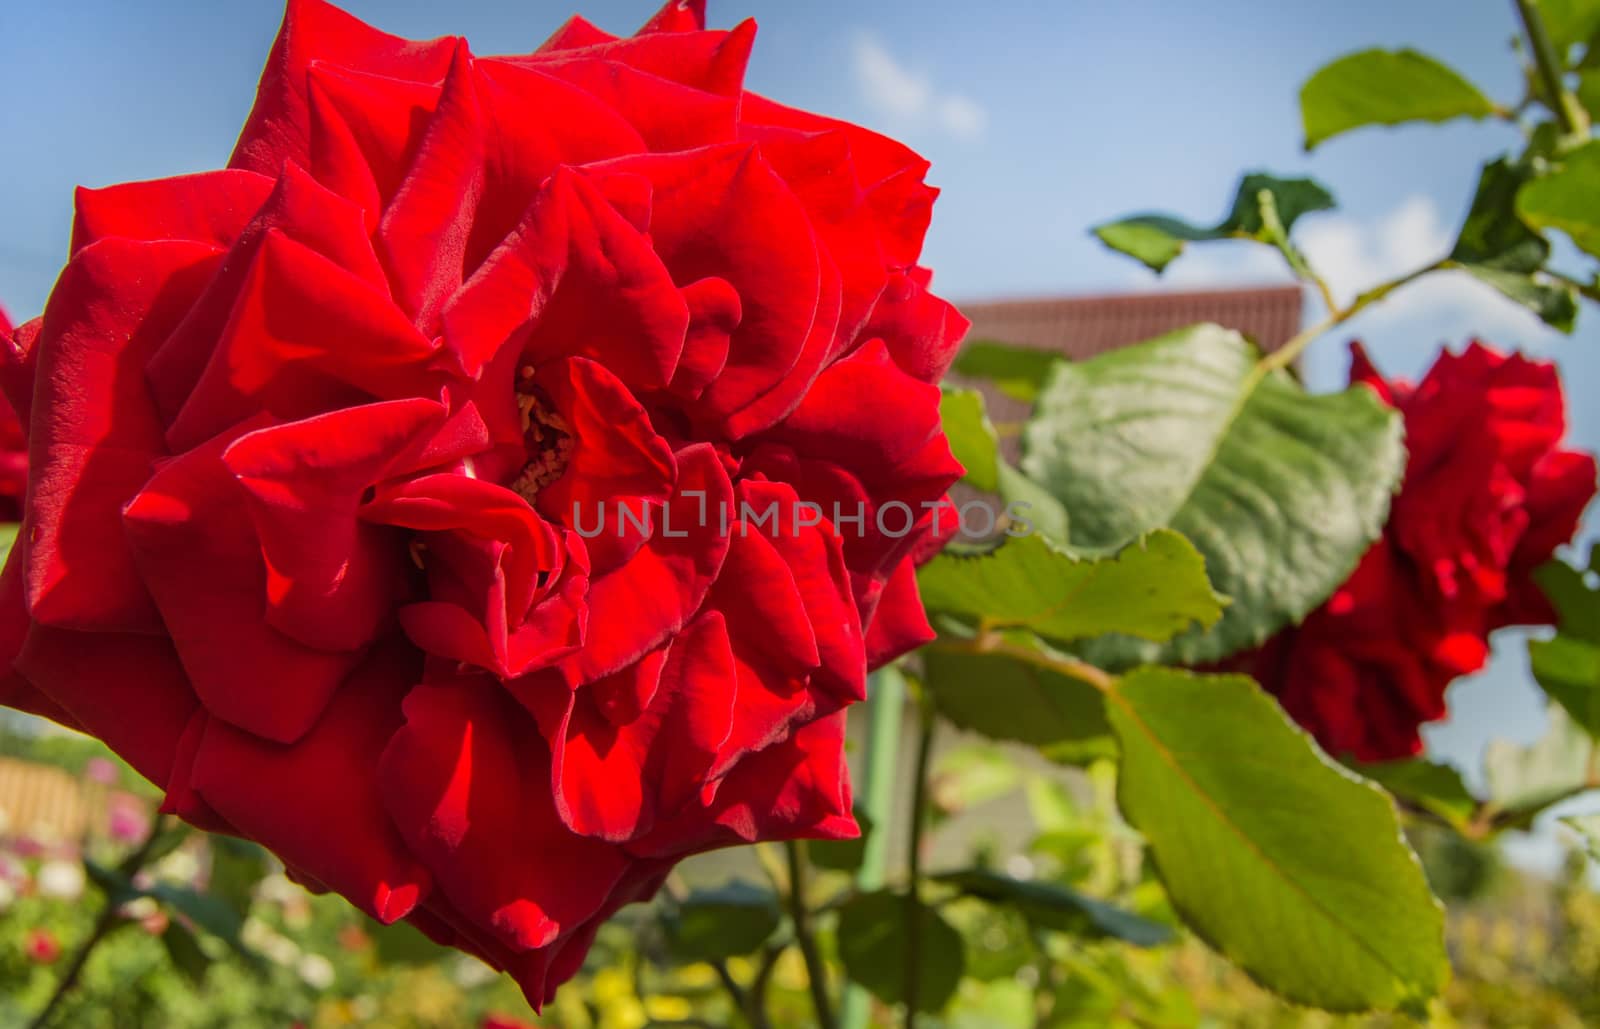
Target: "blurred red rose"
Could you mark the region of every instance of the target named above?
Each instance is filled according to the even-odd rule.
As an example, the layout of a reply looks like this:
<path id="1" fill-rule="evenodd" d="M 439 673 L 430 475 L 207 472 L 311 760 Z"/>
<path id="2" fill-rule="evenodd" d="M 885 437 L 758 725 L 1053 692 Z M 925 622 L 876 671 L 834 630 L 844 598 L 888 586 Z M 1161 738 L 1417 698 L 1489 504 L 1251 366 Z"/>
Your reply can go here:
<path id="1" fill-rule="evenodd" d="M 1475 341 L 1462 354 L 1443 353 L 1418 386 L 1382 379 L 1358 344 L 1352 346 L 1352 381 L 1366 384 L 1403 414 L 1410 460 L 1383 535 L 1345 584 L 1301 625 L 1282 632 L 1258 652 L 1241 661 L 1330 752 L 1369 761 L 1405 758 L 1420 751 L 1419 725 L 1446 715 L 1445 689 L 1456 677 L 1481 669 L 1489 653 L 1489 633 L 1507 626 L 1549 623 L 1554 616 L 1531 574 L 1576 533 L 1581 514 L 1597 488 L 1594 456 L 1564 449 L 1565 403 L 1555 366 L 1501 354 Z"/>
<path id="2" fill-rule="evenodd" d="M 34 927 L 27 931 L 24 944 L 25 953 L 29 960 L 37 964 L 52 964 L 60 957 L 61 948 L 56 936 L 46 927 Z"/>
<path id="3" fill-rule="evenodd" d="M 4 397 L 0 395 L 0 522 L 17 522 L 21 519 L 22 502 L 27 480 L 27 445 L 21 424 L 16 413 Z M 4 309 L 0 307 L 0 350 L 11 351 L 15 348 L 12 339 L 16 330 Z"/>
<path id="4" fill-rule="evenodd" d="M 167 790 L 166 810 L 270 846 L 301 882 L 338 891 L 384 922 L 402 918 L 513 973 L 536 1004 L 576 970 L 600 922 L 625 903 L 652 895 L 675 860 L 695 851 L 754 840 L 855 835 L 843 752 L 843 707 L 863 697 L 867 669 L 930 638 L 912 571 L 936 540 L 930 512 L 960 472 L 940 428 L 937 384 L 966 325 L 915 265 L 934 196 L 915 153 L 870 131 L 775 105 L 740 86 L 755 26 L 704 32 L 699 5 L 672 1 L 633 38 L 616 39 L 575 17 L 533 55 L 478 59 L 457 38 L 414 43 L 385 35 L 316 0 L 293 0 L 228 170 L 79 192 L 70 260 L 28 345 L 14 349 L 8 381 L 30 415 L 31 476 L 24 536 L 4 576 L 16 668 L 33 688 Z"/>

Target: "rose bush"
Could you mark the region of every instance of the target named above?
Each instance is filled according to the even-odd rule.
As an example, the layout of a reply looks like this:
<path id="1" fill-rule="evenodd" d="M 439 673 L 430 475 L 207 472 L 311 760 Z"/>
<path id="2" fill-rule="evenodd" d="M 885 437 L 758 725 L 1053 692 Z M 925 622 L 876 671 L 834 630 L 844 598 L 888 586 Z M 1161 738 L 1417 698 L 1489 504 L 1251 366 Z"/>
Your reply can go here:
<path id="1" fill-rule="evenodd" d="M 7 346 L 6 391 L 27 422 L 31 465 L 24 528 L 3 575 L 10 700 L 98 735 L 167 792 L 166 808 L 196 825 L 261 841 L 305 883 L 339 892 L 385 923 L 402 918 L 513 973 L 536 1005 L 577 969 L 599 923 L 624 903 L 649 896 L 681 856 L 748 840 L 855 835 L 842 744 L 843 708 L 864 696 L 866 669 L 930 638 L 912 569 L 939 541 L 934 515 L 960 470 L 940 429 L 938 383 L 966 326 L 916 263 L 935 193 L 916 154 L 870 131 L 777 105 L 740 86 L 755 26 L 705 32 L 699 4 L 671 2 L 634 37 L 617 39 L 574 17 L 532 55 L 479 59 L 457 38 L 415 43 L 386 35 L 317 0 L 292 0 L 228 169 L 79 193 L 70 259 L 42 315 Z"/>
<path id="2" fill-rule="evenodd" d="M 1345 584 L 1301 625 L 1282 632 L 1242 664 L 1331 752 L 1370 761 L 1408 757 L 1421 750 L 1420 724 L 1445 717 L 1445 690 L 1456 677 L 1482 669 L 1489 654 L 1488 635 L 1506 626 L 1549 624 L 1555 617 L 1532 574 L 1574 536 L 1584 509 L 1597 490 L 1595 456 L 1562 448 L 1567 409 L 1555 366 L 1473 343 L 1460 354 L 1443 353 L 1418 385 L 1382 377 L 1358 343 L 1352 347 L 1351 382 L 1365 384 L 1403 415 L 1409 453 L 1406 473 L 1383 534 Z"/>

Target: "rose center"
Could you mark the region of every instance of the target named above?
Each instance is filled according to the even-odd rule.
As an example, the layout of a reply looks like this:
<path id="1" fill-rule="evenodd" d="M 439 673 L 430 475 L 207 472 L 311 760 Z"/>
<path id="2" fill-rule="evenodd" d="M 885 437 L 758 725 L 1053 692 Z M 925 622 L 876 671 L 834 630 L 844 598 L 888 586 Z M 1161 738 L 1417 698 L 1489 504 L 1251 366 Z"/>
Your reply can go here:
<path id="1" fill-rule="evenodd" d="M 560 478 L 567 468 L 575 443 L 569 423 L 555 410 L 546 393 L 532 382 L 532 368 L 524 368 L 517 389 L 517 398 L 528 461 L 511 485 L 512 490 L 533 504 L 541 489 Z"/>

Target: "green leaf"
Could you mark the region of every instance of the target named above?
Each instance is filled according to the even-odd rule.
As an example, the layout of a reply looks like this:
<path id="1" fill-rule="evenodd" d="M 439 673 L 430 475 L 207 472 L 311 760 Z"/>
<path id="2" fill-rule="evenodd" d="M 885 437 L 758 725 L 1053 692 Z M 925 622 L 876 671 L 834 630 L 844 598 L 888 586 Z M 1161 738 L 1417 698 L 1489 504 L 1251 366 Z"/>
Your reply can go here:
<path id="1" fill-rule="evenodd" d="M 118 866 L 118 871 L 125 876 L 132 876 L 142 868 L 151 867 L 180 847 L 191 834 L 190 827 L 181 823 L 173 822 L 168 828 L 164 829 L 148 847 L 129 854 Z"/>
<path id="2" fill-rule="evenodd" d="M 7 559 L 16 539 L 21 523 L 11 522 L 0 523 L 0 565 Z"/>
<path id="3" fill-rule="evenodd" d="M 1550 253 L 1549 241 L 1523 221 L 1517 212 L 1518 194 L 1532 174 L 1529 167 L 1502 158 L 1483 167 L 1472 205 L 1449 257 L 1450 261 L 1562 331 L 1571 331 L 1577 312 L 1576 298 L 1570 288 L 1539 276 Z"/>
<path id="4" fill-rule="evenodd" d="M 173 964 L 192 984 L 199 986 L 204 982 L 205 974 L 211 963 L 211 959 L 203 951 L 194 935 L 180 923 L 170 922 L 162 934 L 162 942 Z"/>
<path id="5" fill-rule="evenodd" d="M 369 918 L 364 928 L 373 941 L 376 955 L 381 964 L 416 966 L 429 964 L 457 953 L 433 941 L 409 922 L 398 921 L 386 926 Z"/>
<path id="6" fill-rule="evenodd" d="M 1600 814 L 1590 814 L 1562 817 L 1560 821 L 1578 833 L 1591 861 L 1600 862 Z"/>
<path id="7" fill-rule="evenodd" d="M 998 466 L 999 494 L 1017 516 L 1012 530 L 1019 535 L 1040 535 L 1059 544 L 1065 544 L 1070 535 L 1068 515 L 1062 503 L 1042 487 L 1006 461 L 1001 461 Z"/>
<path id="8" fill-rule="evenodd" d="M 1054 370 L 1024 437 L 1023 469 L 1063 502 L 1071 519 L 1072 545 L 1108 549 L 1163 526 L 1178 531 L 1200 549 L 1213 587 L 1232 601 L 1210 631 L 1191 630 L 1164 647 L 1142 646 L 1131 640 L 1098 640 L 1082 649 L 1092 662 L 1113 668 L 1143 662 L 1208 663 L 1259 643 L 1322 603 L 1348 576 L 1384 524 L 1391 494 L 1405 466 L 1400 417 L 1363 386 L 1327 395 L 1309 395 L 1286 372 L 1262 370 L 1256 351 L 1240 334 L 1205 324 Z"/>
<path id="9" fill-rule="evenodd" d="M 1213 228 L 1200 227 L 1165 214 L 1142 214 L 1097 226 L 1092 231 L 1107 247 L 1135 258 L 1156 272 L 1160 272 L 1182 252 L 1186 243 L 1234 238 L 1272 242 L 1267 224 L 1262 214 L 1262 195 L 1266 194 L 1275 208 L 1283 230 L 1287 232 L 1299 217 L 1310 212 L 1330 209 L 1335 206 L 1333 196 L 1323 187 L 1311 179 L 1287 179 L 1259 172 L 1243 176 L 1230 213 Z"/>
<path id="10" fill-rule="evenodd" d="M 983 396 L 975 390 L 946 388 L 942 392 L 940 406 L 941 420 L 953 454 L 966 470 L 964 480 L 977 489 L 992 492 L 998 489 L 998 443 L 994 427 L 987 416 Z"/>
<path id="11" fill-rule="evenodd" d="M 1145 668 L 1124 678 L 1108 699 L 1110 720 L 1122 747 L 1119 804 L 1130 822 L 1143 833 L 1174 906 L 1190 926 L 1263 985 L 1298 1003 L 1340 1012 L 1399 1007 L 1417 1011 L 1444 986 L 1449 968 L 1443 940 L 1443 910 L 1428 891 L 1421 866 L 1401 837 L 1393 803 L 1382 791 L 1332 763 L 1251 679 L 1235 676 L 1200 676 L 1169 669 Z"/>
<path id="12" fill-rule="evenodd" d="M 777 898 L 769 891 L 739 879 L 735 879 L 714 889 L 695 891 L 681 901 L 666 922 L 671 949 L 676 956 L 688 961 L 712 961 L 753 952 L 775 931 L 782 917 Z"/>
<path id="13" fill-rule="evenodd" d="M 211 855 L 211 873 L 207 883 L 207 893 L 225 903 L 242 918 L 248 914 L 253 900 L 253 890 L 267 871 L 265 851 L 257 845 L 243 840 L 213 834 L 207 840 Z"/>
<path id="14" fill-rule="evenodd" d="M 1458 770 L 1451 766 L 1422 759 L 1406 759 L 1379 763 L 1350 762 L 1350 767 L 1359 774 L 1377 783 L 1394 796 L 1433 813 L 1459 829 L 1468 825 L 1477 811 L 1478 802 L 1466 787 Z"/>
<path id="15" fill-rule="evenodd" d="M 973 868 L 931 876 L 933 880 L 953 887 L 965 894 L 995 903 L 1011 905 L 1034 924 L 1047 929 L 1094 938 L 1113 938 L 1141 947 L 1152 947 L 1169 942 L 1175 937 L 1171 929 L 1110 904 L 1050 882 L 1017 879 L 985 868 Z"/>
<path id="16" fill-rule="evenodd" d="M 238 912 L 224 899 L 199 892 L 188 887 L 166 882 L 158 881 L 142 891 L 185 918 L 198 928 L 220 939 L 242 956 L 253 960 L 258 957 L 241 939 L 243 920 Z"/>
<path id="17" fill-rule="evenodd" d="M 874 828 L 874 823 L 863 808 L 858 805 L 854 809 L 854 816 L 860 829 L 860 835 L 854 839 L 842 840 L 813 840 L 809 842 L 809 857 L 815 866 L 831 870 L 852 872 L 859 868 L 865 856 L 866 843 Z"/>
<path id="18" fill-rule="evenodd" d="M 111 868 L 102 865 L 86 857 L 83 861 L 86 877 L 106 895 L 106 903 L 110 906 L 121 906 L 144 895 L 140 889 L 135 886 L 129 874 L 124 873 L 120 868 Z"/>
<path id="19" fill-rule="evenodd" d="M 1600 591 L 1588 581 L 1594 573 L 1573 568 L 1559 561 L 1551 561 L 1534 572 L 1536 581 L 1558 612 L 1558 632 L 1554 638 L 1546 640 L 1533 639 L 1528 643 L 1532 672 L 1545 693 L 1562 706 L 1577 724 L 1595 740 L 1600 740 Z"/>
<path id="20" fill-rule="evenodd" d="M 1459 117 L 1480 118 L 1495 114 L 1495 106 L 1477 87 L 1441 62 L 1411 49 L 1391 50 L 1371 49 L 1340 57 L 1315 73 L 1300 90 L 1300 104 L 1307 151 L 1337 134 L 1368 125 L 1394 125 L 1417 121 L 1441 122 Z"/>
<path id="21" fill-rule="evenodd" d="M 1551 640 L 1529 640 L 1529 650 L 1533 675 L 1547 695 L 1562 705 L 1580 727 L 1593 738 L 1600 739 L 1600 645 L 1559 634 Z"/>
<path id="22" fill-rule="evenodd" d="M 970 654 L 931 647 L 923 651 L 925 685 L 938 711 L 956 725 L 994 739 L 1014 741 L 1034 746 L 1052 760 L 1078 764 L 1115 755 L 1116 749 L 1099 691 L 1077 679 L 1001 654 Z"/>
<path id="23" fill-rule="evenodd" d="M 854 897 L 840 909 L 837 935 L 840 958 L 848 977 L 888 1004 L 904 1003 L 908 917 L 906 896 L 897 892 L 879 891 Z M 960 934 L 937 912 L 924 905 L 919 908 L 918 924 L 919 968 L 916 1009 L 931 1012 L 941 1010 L 954 994 L 964 970 L 964 948 Z"/>
<path id="24" fill-rule="evenodd" d="M 1600 569 L 1594 566 L 1600 563 L 1600 543 L 1591 550 L 1590 568 L 1581 570 L 1570 566 L 1559 560 L 1552 560 L 1534 571 L 1535 582 L 1557 610 L 1558 623 L 1562 635 L 1591 643 L 1600 644 L 1600 590 L 1591 584 L 1586 575 L 1600 577 Z"/>
<path id="25" fill-rule="evenodd" d="M 1537 0 L 1536 5 L 1543 19 L 1547 33 L 1559 57 L 1564 61 L 1568 60 L 1573 46 L 1590 40 L 1600 29 L 1600 3 L 1595 0 Z"/>
<path id="26" fill-rule="evenodd" d="M 963 344 L 951 370 L 957 375 L 988 380 L 1003 393 L 1023 402 L 1032 403 L 1051 368 L 1063 358 L 1052 351 L 1015 345 L 991 340 L 974 340 Z"/>
<path id="27" fill-rule="evenodd" d="M 1558 703 L 1547 706 L 1548 725 L 1545 733 L 1531 745 L 1523 746 L 1499 739 L 1491 740 L 1484 751 L 1484 765 L 1491 803 L 1501 813 L 1496 820 L 1499 828 L 1525 828 L 1541 812 L 1592 787 L 1588 774 L 1588 762 L 1593 742 Z"/>
<path id="28" fill-rule="evenodd" d="M 1600 256 L 1600 209 L 1594 201 L 1600 193 L 1600 143 L 1590 142 L 1566 154 L 1558 167 L 1546 175 L 1532 179 L 1522 186 L 1516 197 L 1516 213 L 1529 225 L 1536 229 L 1554 229 L 1566 233 L 1578 247 L 1593 256 Z"/>
<path id="29" fill-rule="evenodd" d="M 982 553 L 948 549 L 919 570 L 918 581 L 924 603 L 928 610 L 980 619 L 993 628 L 1024 628 L 1056 640 L 1070 640 L 1118 632 L 1160 642 L 1196 624 L 1209 627 L 1222 615 L 1222 601 L 1207 583 L 1205 561 L 1190 543 L 1177 533 L 1157 530 L 1129 544 L 1113 556 L 1097 558 L 1073 555 L 1038 535 L 1010 537 Z"/>

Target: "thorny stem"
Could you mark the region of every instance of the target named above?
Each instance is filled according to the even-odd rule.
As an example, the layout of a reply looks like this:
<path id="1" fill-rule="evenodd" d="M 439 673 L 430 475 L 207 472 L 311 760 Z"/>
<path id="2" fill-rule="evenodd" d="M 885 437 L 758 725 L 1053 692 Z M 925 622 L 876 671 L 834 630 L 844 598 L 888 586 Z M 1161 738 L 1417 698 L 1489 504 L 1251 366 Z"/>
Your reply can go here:
<path id="1" fill-rule="evenodd" d="M 920 698 L 920 729 L 913 783 L 909 848 L 907 861 L 908 879 L 905 901 L 906 911 L 906 957 L 904 975 L 905 1027 L 912 1029 L 916 1023 L 920 990 L 921 941 L 923 926 L 921 892 L 921 863 L 925 825 L 929 766 L 936 723 L 934 708 L 924 698 Z"/>
<path id="2" fill-rule="evenodd" d="M 1513 0 L 1528 40 L 1530 52 L 1545 92 L 1548 104 L 1555 115 L 1565 136 L 1586 138 L 1591 130 L 1588 115 L 1571 91 L 1566 88 L 1563 77 L 1565 70 L 1561 55 L 1557 54 L 1541 17 L 1535 7 L 1534 0 Z"/>
<path id="3" fill-rule="evenodd" d="M 810 875 L 809 860 L 805 842 L 792 840 L 785 843 L 788 860 L 788 900 L 796 938 L 806 967 L 811 996 L 820 1029 L 835 1029 L 836 1023 L 828 993 L 827 971 L 817 946 L 810 922 L 810 912 L 807 906 L 807 892 Z"/>
<path id="4" fill-rule="evenodd" d="M 74 955 L 46 1005 L 29 1024 L 29 1029 L 43 1029 L 78 981 L 91 955 L 102 940 L 119 925 L 119 903 L 108 893 L 104 906 L 97 917 L 89 935 Z M 145 859 L 164 828 L 165 818 L 158 816 L 152 819 L 146 836 L 136 849 L 122 863 L 122 867 L 129 869 L 130 876 L 141 870 Z"/>
<path id="5" fill-rule="evenodd" d="M 1358 296 L 1347 306 L 1330 305 L 1330 314 L 1321 321 L 1297 334 L 1276 350 L 1262 358 L 1257 367 L 1258 378 L 1272 371 L 1290 367 L 1311 342 L 1354 317 L 1368 307 L 1403 287 L 1430 273 L 1455 267 L 1455 262 L 1446 257 L 1373 288 Z"/>

